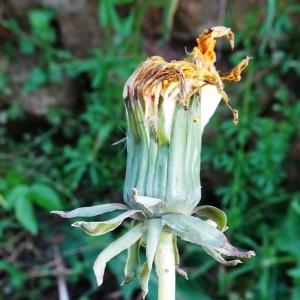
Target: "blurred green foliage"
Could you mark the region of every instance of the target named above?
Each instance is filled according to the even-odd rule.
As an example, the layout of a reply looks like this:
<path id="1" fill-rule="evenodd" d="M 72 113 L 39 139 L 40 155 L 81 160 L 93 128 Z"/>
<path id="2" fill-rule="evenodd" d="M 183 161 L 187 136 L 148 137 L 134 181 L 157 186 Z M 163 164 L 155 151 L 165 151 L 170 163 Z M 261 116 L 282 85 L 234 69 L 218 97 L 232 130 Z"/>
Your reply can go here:
<path id="1" fill-rule="evenodd" d="M 25 33 L 16 18 L 0 19 L 0 26 L 17 36 L 17 45 L 7 42 L 0 46 L 2 52 L 12 63 L 21 55 L 29 56 L 40 55 L 39 64 L 32 69 L 20 92 L 25 95 L 49 85 L 70 79 L 78 81 L 82 102 L 79 109 L 55 108 L 46 112 L 47 125 L 25 131 L 22 137 L 13 137 L 5 126 L 0 127 L 0 272 L 1 298 L 14 299 L 47 299 L 48 294 L 56 295 L 56 280 L 54 275 L 53 247 L 61 242 L 59 236 L 63 233 L 64 238 L 60 247 L 62 256 L 67 266 L 66 276 L 72 299 L 105 299 L 105 295 L 117 290 L 126 299 L 133 299 L 136 293 L 137 283 L 121 287 L 124 254 L 110 264 L 104 286 L 98 291 L 92 272 L 92 264 L 96 255 L 113 239 L 113 233 L 97 239 L 85 236 L 48 213 L 52 209 L 68 208 L 121 199 L 125 162 L 124 144 L 110 146 L 124 137 L 126 127 L 122 100 L 122 88 L 128 76 L 145 57 L 142 47 L 142 20 L 149 6 L 163 6 L 166 10 L 163 35 L 170 36 L 174 3 L 170 1 L 162 5 L 162 1 L 102 0 L 99 4 L 98 19 L 105 35 L 102 49 L 90 49 L 89 58 L 77 59 L 68 51 L 59 47 L 57 29 L 53 24 L 57 14 L 54 10 L 42 7 L 30 10 L 27 17 L 29 30 Z M 241 83 L 236 87 L 232 84 L 226 88 L 240 114 L 240 122 L 237 127 L 233 126 L 227 111 L 221 105 L 204 140 L 202 176 L 203 203 L 212 203 L 228 212 L 230 239 L 246 249 L 250 248 L 256 251 L 257 257 L 232 270 L 216 264 L 195 245 L 181 245 L 182 265 L 191 271 L 189 281 L 178 278 L 178 299 L 254 299 L 258 300 L 283 299 L 300 300 L 300 192 L 299 187 L 300 165 L 299 155 L 300 109 L 299 93 L 300 61 L 299 25 L 300 5 L 293 1 L 268 0 L 243 15 L 243 27 L 236 31 L 237 50 L 228 56 L 232 65 L 247 54 L 253 57 Z M 24 114 L 16 102 L 1 111 L 0 120 L 19 121 Z M 12 94 L 9 75 L 0 71 L 0 92 L 6 95 Z M 156 299 L 156 279 L 154 275 L 151 280 L 152 287 L 148 299 Z M 130 5 L 129 14 L 121 17 L 117 9 L 123 5 Z M 226 14 L 225 25 L 231 26 L 234 16 Z"/>

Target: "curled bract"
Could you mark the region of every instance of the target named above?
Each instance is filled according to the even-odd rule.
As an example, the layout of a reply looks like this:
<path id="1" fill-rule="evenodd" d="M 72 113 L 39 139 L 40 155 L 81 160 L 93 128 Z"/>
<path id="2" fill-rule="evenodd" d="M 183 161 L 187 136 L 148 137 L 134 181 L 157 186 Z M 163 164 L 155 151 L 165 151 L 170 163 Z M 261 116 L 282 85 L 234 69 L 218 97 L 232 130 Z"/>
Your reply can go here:
<path id="1" fill-rule="evenodd" d="M 110 231 L 118 227 L 125 219 L 129 218 L 133 219 L 132 227 L 122 236 L 113 242 L 99 254 L 94 264 L 94 271 L 99 287 L 103 282 L 103 277 L 106 265 L 108 261 L 123 251 L 127 249 L 128 253 L 124 271 L 124 280 L 121 284 L 127 284 L 137 276 L 143 293 L 144 298 L 148 292 L 148 285 L 153 263 L 161 233 L 164 231 L 172 232 L 174 236 L 173 245 L 177 273 L 187 279 L 187 275 L 185 271 L 180 268 L 179 255 L 176 236 L 185 241 L 191 242 L 199 245 L 211 256 L 217 261 L 225 266 L 234 266 L 243 262 L 239 259 L 249 258 L 255 255 L 254 251 L 249 251 L 243 252 L 232 246 L 224 234 L 224 230 L 227 229 L 227 219 L 225 213 L 221 210 L 212 206 L 199 206 L 192 211 L 195 216 L 191 216 L 182 214 L 167 214 L 154 218 L 148 218 L 147 214 L 142 210 L 128 210 L 109 220 L 100 222 L 93 222 L 79 221 L 74 223 L 73 226 L 83 229 L 87 234 L 94 235 L 101 235 Z M 76 209 L 76 216 L 80 216 L 101 215 L 108 211 L 118 210 L 121 207 L 115 203 L 110 204 L 104 204 L 101 211 L 101 205 L 89 207 L 88 212 L 86 207 Z M 158 203 L 157 199 L 152 199 L 148 198 L 147 210 L 154 212 L 155 207 Z M 146 261 L 141 264 L 139 256 L 140 248 L 144 244 L 146 248 Z M 69 212 L 55 211 L 54 213 L 67 218 L 75 212 Z M 227 260 L 223 257 L 234 257 L 234 259 Z M 139 201 L 144 202 L 144 197 Z M 94 209 L 95 213 L 91 213 Z"/>

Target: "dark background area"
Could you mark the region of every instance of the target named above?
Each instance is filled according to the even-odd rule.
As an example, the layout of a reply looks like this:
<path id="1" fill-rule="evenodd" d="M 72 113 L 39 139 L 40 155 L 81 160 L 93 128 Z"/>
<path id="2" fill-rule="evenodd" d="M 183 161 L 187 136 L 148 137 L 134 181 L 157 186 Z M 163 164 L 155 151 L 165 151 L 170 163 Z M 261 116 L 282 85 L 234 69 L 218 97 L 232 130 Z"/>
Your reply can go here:
<path id="1" fill-rule="evenodd" d="M 226 40 L 219 41 L 217 69 L 225 72 L 247 55 L 253 57 L 239 84 L 226 84 L 226 90 L 240 114 L 240 124 L 234 127 L 230 112 L 221 104 L 206 130 L 203 143 L 201 180 L 203 193 L 202 204 L 211 204 L 226 210 L 230 229 L 226 232 L 231 241 L 242 249 L 255 249 L 257 256 L 234 268 L 225 268 L 216 263 L 196 245 L 180 243 L 181 264 L 189 273 L 189 282 L 178 277 L 177 296 L 178 300 L 207 299 L 254 300 L 300 299 L 300 143 L 299 135 L 300 103 L 300 3 L 296 1 L 211 0 L 147 1 L 117 0 L 1 0 L 0 5 L 0 299 L 68 299 L 58 295 L 58 284 L 66 284 L 70 299 L 101 299 L 105 300 L 140 299 L 137 281 L 120 288 L 125 260 L 125 252 L 109 263 L 102 288 L 97 289 L 92 269 L 93 262 L 98 253 L 121 232 L 109 233 L 102 237 L 89 237 L 69 226 L 70 222 L 49 214 L 52 209 L 66 209 L 106 202 L 121 202 L 126 155 L 125 144 L 111 145 L 125 136 L 126 125 L 122 97 L 122 88 L 129 75 L 143 59 L 151 55 L 160 55 L 167 59 L 181 59 L 195 44 L 195 39 L 203 29 L 217 25 L 229 26 L 235 32 L 236 48 L 232 53 Z M 153 273 L 148 300 L 155 300 L 157 279 Z"/>

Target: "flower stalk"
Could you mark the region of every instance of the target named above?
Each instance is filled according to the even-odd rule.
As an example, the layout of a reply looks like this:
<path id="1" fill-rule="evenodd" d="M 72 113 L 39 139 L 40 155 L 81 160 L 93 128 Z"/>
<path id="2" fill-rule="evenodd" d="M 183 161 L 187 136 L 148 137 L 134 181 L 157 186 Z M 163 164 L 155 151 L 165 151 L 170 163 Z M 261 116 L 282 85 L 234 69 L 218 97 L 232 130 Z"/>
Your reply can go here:
<path id="1" fill-rule="evenodd" d="M 214 65 L 216 58 L 214 50 L 217 38 L 225 36 L 234 48 L 234 36 L 231 30 L 225 27 L 213 27 L 201 33 L 197 40 L 197 46 L 189 53 L 184 60 L 167 62 L 162 57 L 154 56 L 143 62 L 130 77 L 125 85 L 123 95 L 128 126 L 126 138 L 127 148 L 127 156 L 126 173 L 123 194 L 126 205 L 115 203 L 79 208 L 69 212 L 53 212 L 65 218 L 82 217 L 93 217 L 117 210 L 124 211 L 111 220 L 90 222 L 82 221 L 75 222 L 72 226 L 80 228 L 89 235 L 98 236 L 111 231 L 120 226 L 126 218 L 134 219 L 132 228 L 102 251 L 96 259 L 94 269 L 98 285 L 102 284 L 106 263 L 121 252 L 128 248 L 123 284 L 127 284 L 137 276 L 145 299 L 154 261 L 159 282 L 158 300 L 175 300 L 175 271 L 186 278 L 186 274 L 179 266 L 179 255 L 177 247 L 177 238 L 200 245 L 206 253 L 225 266 L 234 266 L 243 262 L 240 260 L 255 255 L 254 251 L 243 252 L 231 245 L 224 233 L 228 229 L 226 214 L 221 210 L 212 206 L 197 206 L 201 198 L 200 170 L 201 160 L 201 142 L 203 130 L 222 99 L 232 112 L 234 125 L 238 123 L 238 111 L 233 108 L 225 91 L 223 82 L 227 80 L 236 81 L 241 80 L 241 73 L 250 61 L 248 56 L 227 74 L 219 74 Z M 141 264 L 139 252 L 142 247 L 146 248 L 146 259 Z M 235 258 L 227 260 L 226 256 Z"/>
<path id="2" fill-rule="evenodd" d="M 175 300 L 175 285 L 176 287 L 175 278 L 175 254 L 173 242 L 173 235 L 171 232 L 163 231 L 161 234 L 158 246 L 156 253 L 155 258 L 156 271 L 158 279 L 158 300 Z"/>

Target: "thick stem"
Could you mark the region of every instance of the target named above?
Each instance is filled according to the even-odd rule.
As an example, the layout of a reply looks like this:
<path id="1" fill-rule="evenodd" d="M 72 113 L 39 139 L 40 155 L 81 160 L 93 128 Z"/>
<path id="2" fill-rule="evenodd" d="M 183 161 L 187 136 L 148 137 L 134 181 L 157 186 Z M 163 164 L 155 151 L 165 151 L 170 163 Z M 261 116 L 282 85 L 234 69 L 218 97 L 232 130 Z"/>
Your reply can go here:
<path id="1" fill-rule="evenodd" d="M 175 280 L 175 254 L 173 242 L 173 234 L 168 232 L 162 231 L 159 243 L 156 254 L 155 259 L 156 270 L 158 278 L 158 300 L 175 300 L 175 287 L 176 289 Z"/>

